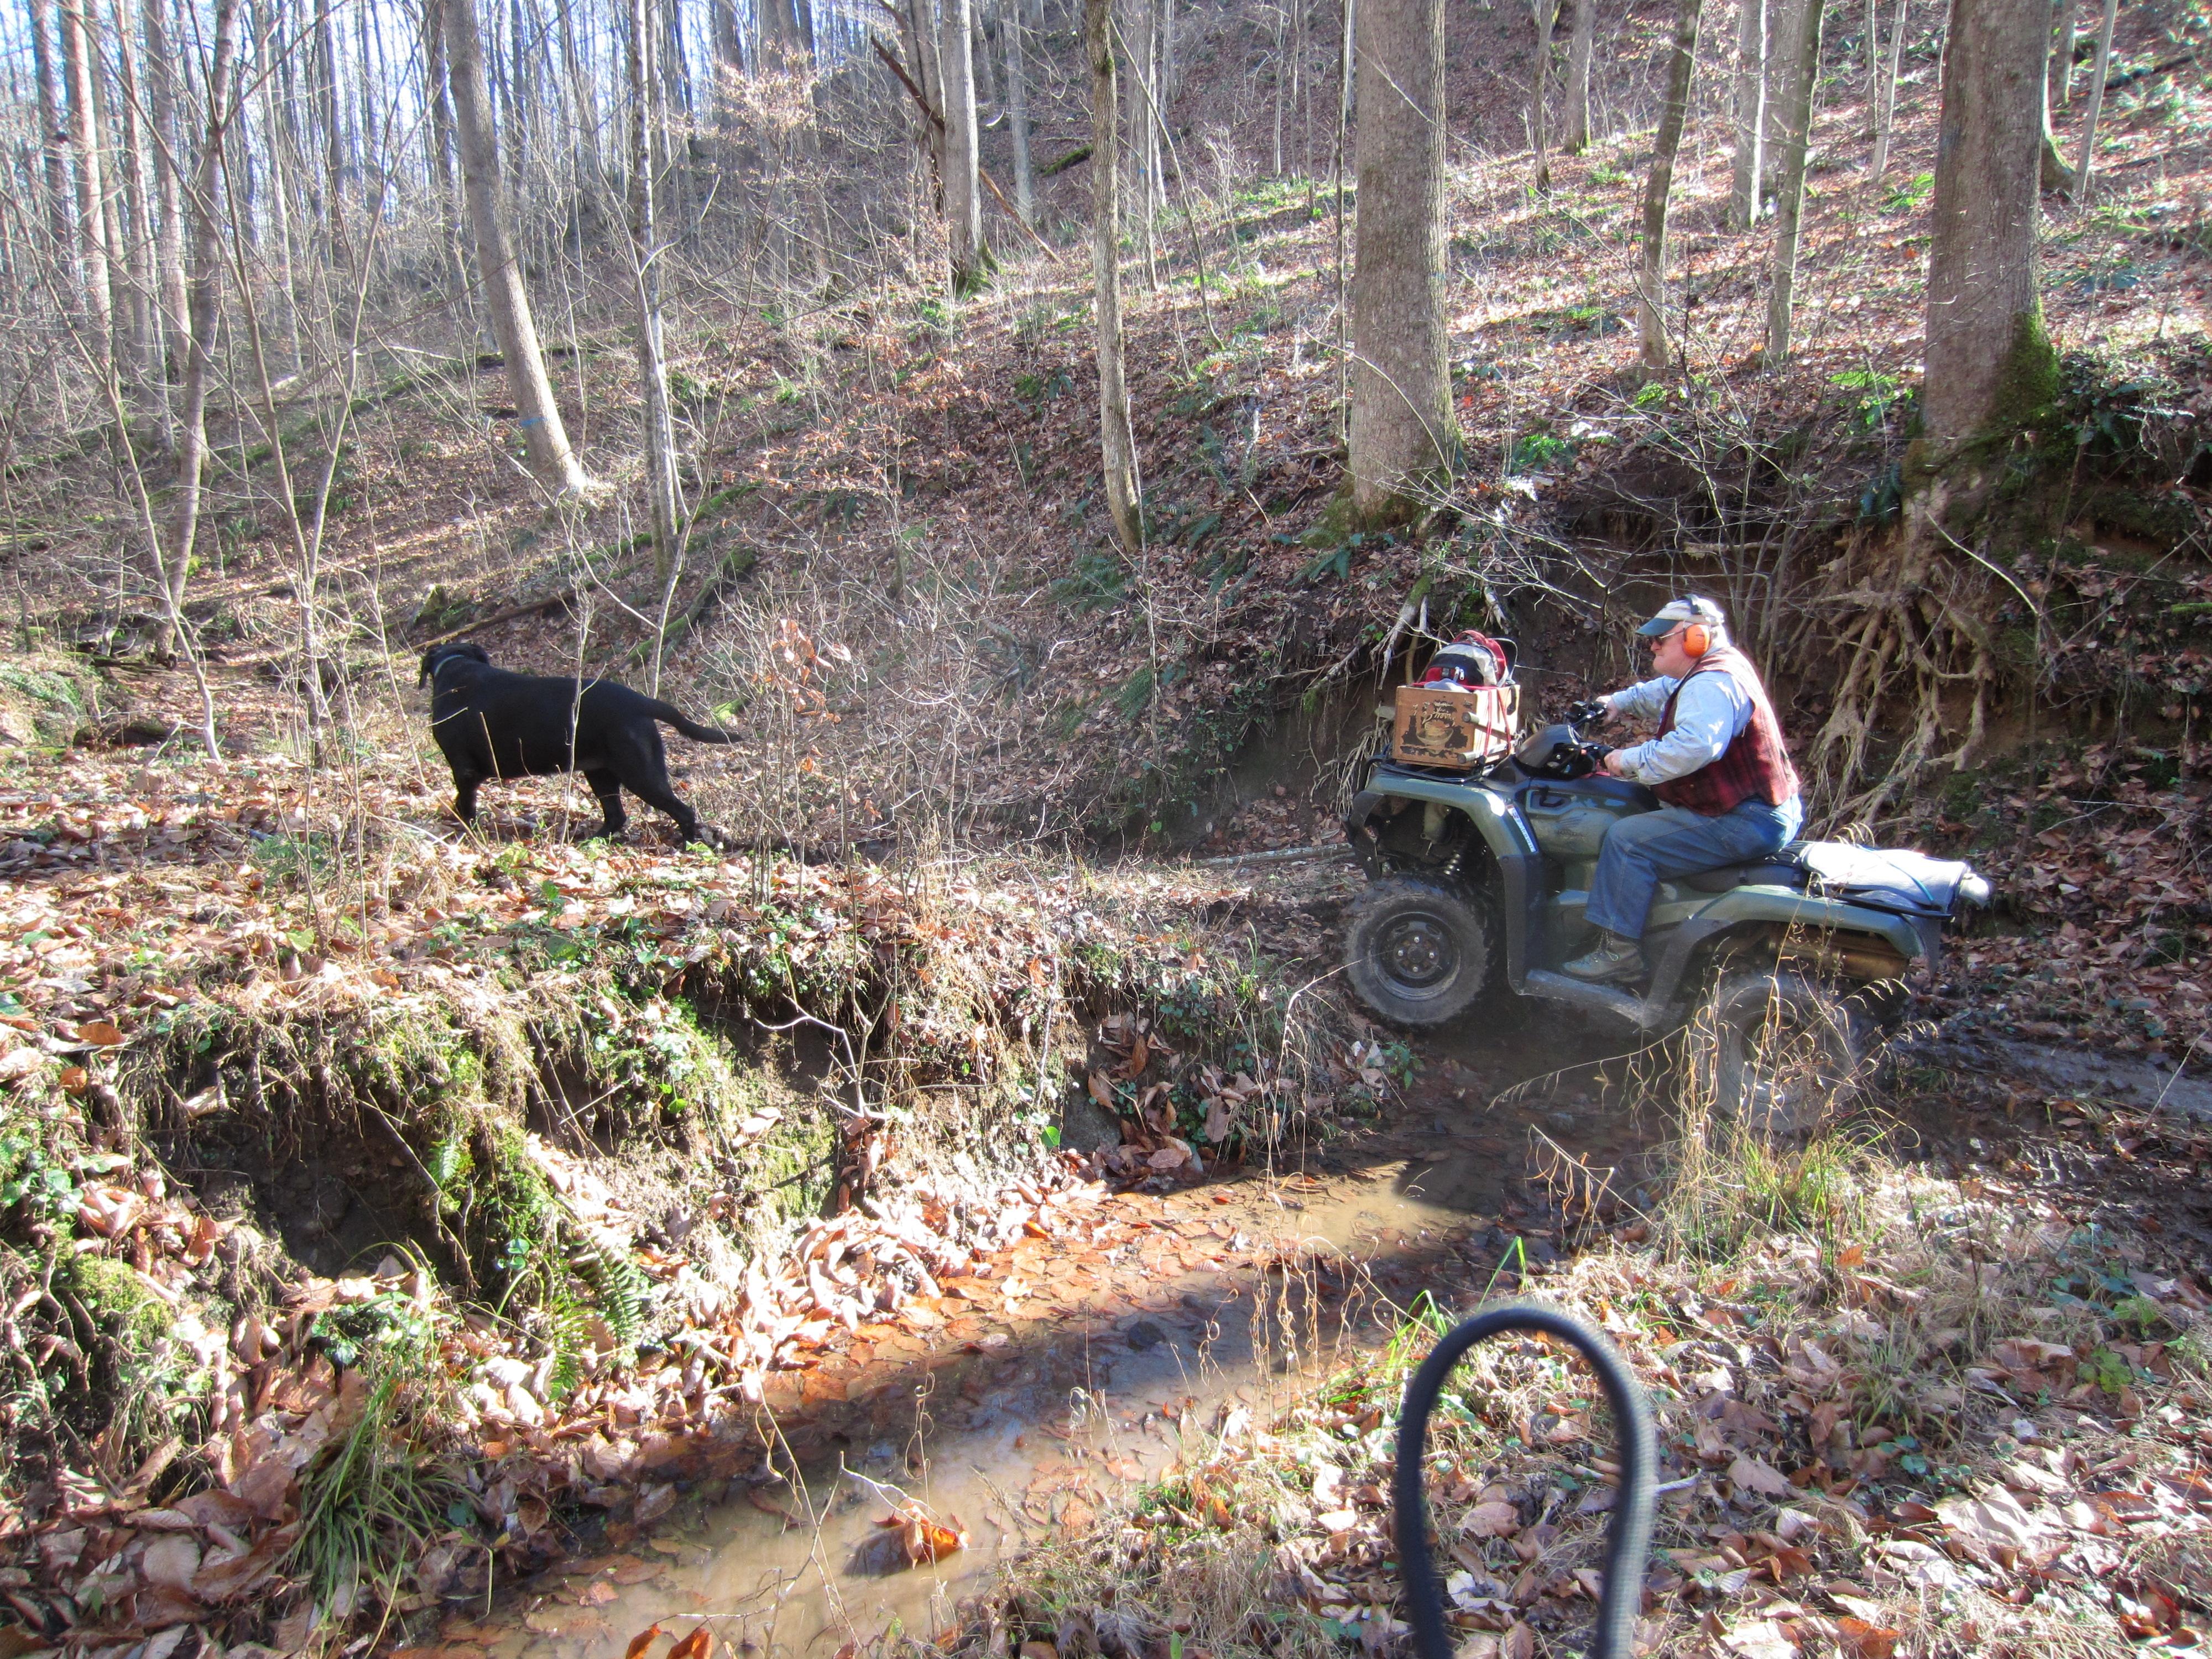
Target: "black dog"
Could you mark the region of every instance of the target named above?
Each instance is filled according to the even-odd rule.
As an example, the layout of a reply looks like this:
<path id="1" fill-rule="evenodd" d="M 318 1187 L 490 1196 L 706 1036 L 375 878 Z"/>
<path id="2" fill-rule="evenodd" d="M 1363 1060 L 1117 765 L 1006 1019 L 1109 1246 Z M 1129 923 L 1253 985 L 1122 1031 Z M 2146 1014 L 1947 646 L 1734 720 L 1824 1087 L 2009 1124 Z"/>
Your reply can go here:
<path id="1" fill-rule="evenodd" d="M 473 822 L 478 785 L 489 780 L 581 770 L 603 811 L 605 836 L 620 836 L 628 819 L 619 795 L 623 787 L 673 819 L 685 841 L 720 844 L 720 833 L 705 827 L 671 787 L 659 722 L 665 722 L 696 742 L 727 744 L 739 740 L 732 732 L 696 724 L 674 708 L 612 681 L 593 680 L 579 688 L 574 678 L 524 675 L 495 668 L 481 645 L 465 642 L 434 647 L 422 657 L 420 683 L 432 685 L 432 731 L 453 773 L 459 817 Z"/>

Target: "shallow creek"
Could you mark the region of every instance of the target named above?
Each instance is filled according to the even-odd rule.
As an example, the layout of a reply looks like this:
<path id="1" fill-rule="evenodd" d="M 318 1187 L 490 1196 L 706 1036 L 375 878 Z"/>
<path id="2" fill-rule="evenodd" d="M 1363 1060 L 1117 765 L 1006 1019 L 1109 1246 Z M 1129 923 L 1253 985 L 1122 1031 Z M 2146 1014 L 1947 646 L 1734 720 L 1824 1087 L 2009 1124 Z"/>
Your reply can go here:
<path id="1" fill-rule="evenodd" d="M 1462 1307 L 1493 1285 L 1533 1175 L 1550 1155 L 1531 1127 L 1601 1164 L 1633 1155 L 1637 1133 L 1594 1104 L 1573 1076 L 1537 1097 L 1483 1109 L 1489 1091 L 1547 1066 L 1597 1055 L 1523 1042 L 1510 1057 L 1472 1041 L 1430 1055 L 1415 1099 L 1387 1126 L 1315 1158 L 1305 1173 L 1245 1176 L 1165 1195 L 1119 1194 L 1077 1211 L 1053 1237 L 1025 1239 L 973 1279 L 951 1282 L 921 1327 L 860 1343 L 771 1396 L 804 1483 L 747 1479 L 702 1483 L 651 1528 L 614 1527 L 607 1541 L 504 1595 L 490 1620 L 448 1625 L 448 1638 L 483 1644 L 497 1659 L 617 1656 L 653 1624 L 682 1636 L 704 1620 L 730 1651 L 828 1656 L 891 1626 L 928 1636 L 1011 1555 L 1085 1525 L 1120 1492 L 1161 1474 L 1186 1435 L 1213 1431 L 1240 1410 L 1264 1422 L 1354 1348 L 1383 1340 L 1401 1310 L 1424 1291 Z M 900 1493 L 967 1532 L 968 1547 L 913 1566 L 887 1520 Z"/>

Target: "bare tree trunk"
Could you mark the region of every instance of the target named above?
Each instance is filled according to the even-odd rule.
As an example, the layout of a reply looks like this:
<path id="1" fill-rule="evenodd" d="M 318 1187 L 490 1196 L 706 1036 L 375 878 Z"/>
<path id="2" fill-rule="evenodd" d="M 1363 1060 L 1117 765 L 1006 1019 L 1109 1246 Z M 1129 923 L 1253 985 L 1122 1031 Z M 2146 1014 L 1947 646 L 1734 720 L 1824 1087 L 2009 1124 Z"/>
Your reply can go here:
<path id="1" fill-rule="evenodd" d="M 717 65 L 726 75 L 735 76 L 744 76 L 746 66 L 735 0 L 711 0 L 710 13 Z"/>
<path id="2" fill-rule="evenodd" d="M 184 254 L 184 222 L 179 172 L 185 163 L 179 114 L 174 59 L 167 30 L 165 0 L 143 0 L 141 15 L 146 56 L 147 113 L 155 143 L 153 174 L 155 230 L 156 295 L 167 350 L 164 379 L 182 365 L 189 328 Z M 276 140 L 272 131 L 269 141 L 273 153 Z"/>
<path id="3" fill-rule="evenodd" d="M 1795 67 L 1802 55 L 1802 33 L 1808 10 L 1802 0 L 1767 0 L 1768 17 L 1765 96 L 1759 191 L 1763 216 L 1772 218 L 1784 171 L 1790 82 Z"/>
<path id="4" fill-rule="evenodd" d="M 677 574 L 679 514 L 675 445 L 663 349 L 663 327 L 655 210 L 655 169 L 652 115 L 655 83 L 651 58 L 653 39 L 649 0 L 629 0 L 627 52 L 630 98 L 629 193 L 631 256 L 634 263 L 643 431 L 657 574 L 665 601 Z M 654 655 L 656 684 L 659 655 L 657 644 Z"/>
<path id="5" fill-rule="evenodd" d="M 1534 158 L 1533 183 L 1537 192 L 1548 192 L 1551 187 L 1548 163 L 1549 139 L 1547 99 L 1552 67 L 1553 41 L 1559 0 L 1530 0 L 1535 41 L 1528 118 Z"/>
<path id="6" fill-rule="evenodd" d="M 690 65 L 682 20 L 683 0 L 663 0 L 662 27 L 664 39 L 659 67 L 664 85 L 663 106 L 677 112 L 688 119 L 693 113 L 694 105 Z M 567 8 L 562 0 L 555 0 L 556 7 L 565 13 Z"/>
<path id="7" fill-rule="evenodd" d="M 979 135 L 973 60 L 972 0 L 941 0 L 940 64 L 945 77 L 945 166 L 944 180 L 945 208 L 952 288 L 956 294 L 971 293 L 981 283 L 988 255 L 983 238 L 979 159 Z"/>
<path id="8" fill-rule="evenodd" d="M 554 0 L 563 65 L 564 100 L 579 145 L 578 158 L 587 188 L 594 191 L 605 187 L 605 167 L 599 148 L 596 105 L 589 72 L 577 38 L 574 6 L 566 0 Z M 718 27 L 723 13 L 726 12 L 734 40 L 735 18 L 732 0 L 717 0 L 715 14 Z"/>
<path id="9" fill-rule="evenodd" d="M 2045 77 L 2039 53 L 2050 34 L 2049 0 L 1953 0 L 1944 62 L 1942 119 L 1933 194 L 1923 408 L 1928 463 L 1940 468 L 1971 443 L 2006 439 L 2047 404 L 2057 386 L 2056 356 L 2045 330 L 2036 280 L 2038 194 L 2034 160 Z"/>
<path id="10" fill-rule="evenodd" d="M 163 573 L 165 610 L 155 653 L 165 659 L 172 654 L 181 627 L 184 598 L 193 558 L 203 495 L 203 477 L 207 450 L 205 413 L 212 364 L 211 349 L 221 301 L 221 182 L 225 163 L 227 126 L 232 112 L 232 68 L 235 53 L 239 0 L 217 0 L 214 53 L 205 90 L 205 125 L 189 204 L 191 218 L 186 352 L 177 452 L 176 520 L 167 570 Z"/>
<path id="11" fill-rule="evenodd" d="M 128 356 L 138 404 L 154 420 L 159 446 L 165 453 L 174 447 L 162 350 L 161 320 L 156 309 L 152 143 L 145 127 L 146 103 L 140 92 L 138 75 L 139 45 L 125 0 L 112 0 L 122 176 L 123 268 L 126 273 Z"/>
<path id="12" fill-rule="evenodd" d="M 298 289 L 303 236 L 300 223 L 303 202 L 312 199 L 312 188 L 301 183 L 302 165 L 289 94 L 290 79 L 283 72 L 291 54 L 276 50 L 276 27 L 272 0 L 258 0 L 254 8 L 255 51 L 267 149 L 278 270 L 276 286 L 290 364 L 295 373 L 303 367 L 305 356 Z M 450 236 L 455 267 L 459 270 L 460 236 L 457 228 Z"/>
<path id="13" fill-rule="evenodd" d="M 1869 165 L 1869 181 L 1877 182 L 1886 174 L 1893 130 L 1896 98 L 1908 19 L 1908 0 L 1896 0 L 1886 63 L 1881 90 L 1874 149 Z"/>
<path id="14" fill-rule="evenodd" d="M 2052 85 L 2049 94 L 2060 108 L 2070 106 L 2071 73 L 2076 43 L 2078 7 L 2075 0 L 2056 0 L 2058 16 L 2058 44 L 2054 52 L 2051 66 Z"/>
<path id="15" fill-rule="evenodd" d="M 483 295 L 516 403 L 532 472 L 549 491 L 569 495 L 587 490 L 590 483 L 571 450 L 545 368 L 522 276 L 507 231 L 501 197 L 500 164 L 475 0 L 444 0 L 447 52 L 460 160 Z"/>
<path id="16" fill-rule="evenodd" d="M 1338 373 L 1336 415 L 1340 441 L 1349 446 L 1350 407 L 1351 313 L 1346 181 L 1346 146 L 1354 108 L 1355 91 L 1355 46 L 1358 0 L 1340 0 L 1341 17 L 1339 66 L 1340 82 L 1332 158 L 1335 266 L 1336 360 Z"/>
<path id="17" fill-rule="evenodd" d="M 111 103 L 109 81 L 101 46 L 101 17 L 98 0 L 82 0 L 82 15 L 90 58 L 93 122 L 102 149 L 100 207 L 103 234 L 108 254 L 109 308 L 113 332 L 114 368 L 119 386 L 131 386 L 135 395 L 133 366 L 137 348 L 137 328 L 143 314 L 134 301 L 128 222 L 123 211 L 129 161 L 116 144 L 117 125 Z"/>
<path id="18" fill-rule="evenodd" d="M 1458 446 L 1449 395 L 1443 301 L 1445 129 L 1442 0 L 1363 0 L 1358 9 L 1358 234 L 1352 302 L 1358 351 L 1352 368 L 1349 449 L 1353 516 L 1364 525 L 1404 520 L 1421 511 L 1423 492 L 1448 477 Z"/>
<path id="19" fill-rule="evenodd" d="M 2045 56 L 2037 61 L 2039 71 L 2038 76 L 2040 139 L 2038 162 L 2040 191 L 2070 191 L 2073 174 L 2063 161 L 2051 124 L 2049 64 L 2048 58 L 2053 48 L 2051 27 L 2054 15 L 2046 14 L 2045 29 L 2038 44 Z"/>
<path id="20" fill-rule="evenodd" d="M 1871 140 L 1876 127 L 1881 68 L 1878 0 L 1865 0 L 1865 38 L 1866 67 L 1863 97 L 1865 136 Z"/>
<path id="21" fill-rule="evenodd" d="M 526 52 L 526 35 L 520 0 L 507 0 L 504 50 L 496 62 L 502 64 L 506 121 L 502 136 L 506 138 L 508 171 L 507 196 L 507 222 L 511 236 L 526 235 L 532 224 L 529 167 L 532 118 L 538 102 L 532 92 Z"/>
<path id="22" fill-rule="evenodd" d="M 1131 74 L 1127 90 L 1127 119 L 1132 136 L 1129 161 L 1134 173 L 1133 215 L 1143 255 L 1147 286 L 1156 293 L 1161 286 L 1156 231 L 1156 194 L 1158 164 L 1157 125 L 1152 115 L 1157 100 L 1153 92 L 1156 59 L 1155 0 L 1127 0 L 1126 10 L 1134 24 L 1125 41 Z"/>
<path id="23" fill-rule="evenodd" d="M 1729 217 L 1739 228 L 1748 228 L 1759 217 L 1765 169 L 1763 149 L 1766 121 L 1771 0 L 1740 0 L 1734 115 L 1735 144 Z"/>
<path id="24" fill-rule="evenodd" d="M 91 0 L 61 0 L 60 19 L 68 100 L 69 137 L 74 156 L 78 261 L 87 321 L 96 335 L 100 362 L 112 368 L 112 301 L 105 208 L 104 169 L 93 82 L 97 70 L 96 45 L 87 9 Z"/>
<path id="25" fill-rule="evenodd" d="M 1668 224 L 1672 176 L 1686 119 L 1701 15 L 1701 0 L 1678 0 L 1669 73 L 1644 202 L 1642 254 L 1638 279 L 1638 311 L 1641 363 L 1648 374 L 1663 374 L 1671 362 L 1666 331 L 1666 279 Z"/>
<path id="26" fill-rule="evenodd" d="M 54 0 L 33 0 L 29 11 L 40 133 L 40 149 L 49 228 L 56 259 L 64 264 L 73 261 L 76 236 L 68 161 L 70 137 L 63 112 L 64 100 L 57 86 L 53 49 L 48 35 Z"/>
<path id="27" fill-rule="evenodd" d="M 456 294 L 465 293 L 466 284 L 462 209 L 455 177 L 453 121 L 446 58 L 443 0 L 422 0 L 422 37 L 430 183 L 436 197 L 439 220 L 446 233 L 443 240 L 449 278 L 453 282 Z"/>
<path id="28" fill-rule="evenodd" d="M 1564 148 L 1569 154 L 1580 155 L 1591 143 L 1590 77 L 1599 0 L 1576 0 L 1569 54 Z"/>
<path id="29" fill-rule="evenodd" d="M 1014 154 L 1015 200 L 1017 215 L 1024 227 L 1034 225 L 1034 175 L 1030 145 L 1030 137 L 1023 41 L 1024 0 L 1008 0 L 1002 22 L 1008 114 Z"/>
<path id="30" fill-rule="evenodd" d="M 1289 84 L 1289 65 L 1287 54 L 1288 6 L 1290 0 L 1283 0 L 1271 10 L 1271 29 L 1273 51 L 1272 101 L 1271 177 L 1280 177 L 1283 171 L 1283 137 Z"/>
<path id="31" fill-rule="evenodd" d="M 1794 32 L 1797 51 L 1784 94 L 1780 133 L 1783 172 L 1777 194 L 1777 225 L 1764 359 L 1769 368 L 1785 362 L 1792 350 L 1793 303 L 1807 167 L 1817 88 L 1825 0 L 1800 0 L 1801 15 Z"/>
<path id="32" fill-rule="evenodd" d="M 2092 171 L 2095 141 L 2107 83 L 2112 42 L 2116 26 L 2117 0 L 2106 0 L 2100 27 L 2088 102 L 2084 118 L 2078 158 L 2072 182 L 2072 195 L 2077 206 L 2086 206 Z"/>
<path id="33" fill-rule="evenodd" d="M 357 184 L 364 204 L 373 208 L 381 198 L 380 178 L 384 163 L 380 153 L 378 108 L 385 90 L 372 44 L 370 21 L 374 7 L 363 3 L 355 8 L 356 44 L 360 83 L 355 118 L 359 167 Z"/>
<path id="34" fill-rule="evenodd" d="M 346 228 L 346 149 L 338 89 L 336 33 L 331 21 L 330 0 L 315 0 L 313 14 L 313 45 L 310 72 L 313 78 L 314 112 L 322 127 L 325 198 L 324 205 L 331 246 L 342 260 L 349 258 L 349 240 Z"/>
<path id="35" fill-rule="evenodd" d="M 1000 72 L 998 58 L 991 47 L 998 32 L 994 0 L 973 0 L 971 6 L 971 54 L 974 69 L 975 98 L 979 112 L 979 128 L 986 120 L 995 118 L 995 113 L 987 116 L 985 112 L 1003 112 L 1003 93 L 997 78 Z"/>
<path id="36" fill-rule="evenodd" d="M 923 122 L 932 166 L 932 179 L 941 210 L 945 197 L 945 173 L 946 163 L 946 124 L 944 115 L 944 80 L 938 47 L 937 0 L 907 0 L 908 15 L 914 35 L 909 58 L 915 64 L 926 100 L 934 118 Z M 765 0 L 773 9 L 777 0 Z"/>
<path id="37" fill-rule="evenodd" d="M 1104 495 L 1115 532 L 1125 550 L 1134 552 L 1141 544 L 1140 500 L 1130 405 L 1125 380 L 1119 261 L 1119 100 L 1111 15 L 1112 0 L 1085 0 L 1085 50 L 1090 70 L 1092 125 L 1092 239 Z"/>

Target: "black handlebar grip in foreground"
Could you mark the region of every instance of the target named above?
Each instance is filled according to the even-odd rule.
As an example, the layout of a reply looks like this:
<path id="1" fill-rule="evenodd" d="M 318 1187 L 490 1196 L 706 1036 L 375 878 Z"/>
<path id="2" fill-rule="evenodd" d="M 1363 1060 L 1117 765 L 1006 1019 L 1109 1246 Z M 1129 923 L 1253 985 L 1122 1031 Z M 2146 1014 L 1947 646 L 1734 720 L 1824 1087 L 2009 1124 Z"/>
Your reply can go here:
<path id="1" fill-rule="evenodd" d="M 1652 1527 L 1656 1446 L 1652 1419 L 1642 1389 L 1619 1352 L 1602 1335 L 1579 1320 L 1556 1308 L 1526 1303 L 1508 1304 L 1476 1315 L 1446 1334 L 1407 1384 L 1400 1421 L 1393 1484 L 1395 1537 L 1419 1659 L 1452 1659 L 1453 1647 L 1431 1553 L 1423 1487 L 1428 1420 L 1452 1368 L 1472 1346 L 1500 1331 L 1528 1331 L 1556 1336 L 1577 1348 L 1595 1370 L 1618 1429 L 1619 1486 L 1608 1532 L 1603 1596 L 1588 1652 L 1591 1659 L 1633 1659 L 1635 1628 Z"/>

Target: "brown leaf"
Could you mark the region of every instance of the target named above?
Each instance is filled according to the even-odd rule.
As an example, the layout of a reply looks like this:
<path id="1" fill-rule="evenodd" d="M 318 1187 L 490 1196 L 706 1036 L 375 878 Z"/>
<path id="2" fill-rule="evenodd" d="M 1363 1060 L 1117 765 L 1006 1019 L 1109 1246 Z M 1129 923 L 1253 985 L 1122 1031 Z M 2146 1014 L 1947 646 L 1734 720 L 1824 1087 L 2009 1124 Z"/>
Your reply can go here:
<path id="1" fill-rule="evenodd" d="M 702 1623 L 672 1647 L 666 1659 L 710 1659 L 714 1650 L 714 1637 L 709 1627 Z"/>
<path id="2" fill-rule="evenodd" d="M 1507 1632 L 1500 1647 L 1501 1659 L 1534 1659 L 1535 1649 L 1535 1632 L 1527 1622 L 1516 1620 Z"/>
<path id="3" fill-rule="evenodd" d="M 1796 1648 L 1777 1622 L 1771 1620 L 1755 1620 L 1738 1626 L 1723 1638 L 1723 1645 L 1747 1659 L 1796 1659 Z"/>
<path id="4" fill-rule="evenodd" d="M 1468 1510 L 1459 1523 L 1459 1530 L 1465 1535 L 1478 1537 L 1510 1537 L 1520 1529 L 1520 1519 L 1516 1506 L 1510 1503 L 1493 1501 L 1477 1504 Z"/>
<path id="5" fill-rule="evenodd" d="M 965 1547 L 968 1539 L 966 1533 L 920 1515 L 907 1517 L 901 1541 L 912 1565 L 932 1564 Z"/>
<path id="6" fill-rule="evenodd" d="M 1103 1109 L 1109 1112 L 1115 1111 L 1115 1102 L 1110 1085 L 1103 1072 L 1093 1071 L 1088 1076 L 1088 1089 L 1094 1101 Z"/>
<path id="7" fill-rule="evenodd" d="M 1878 1626 L 1856 1617 L 1844 1616 L 1834 1620 L 1837 1639 L 1847 1659 L 1892 1659 L 1901 1632 L 1896 1629 Z"/>
<path id="8" fill-rule="evenodd" d="M 640 1659 L 640 1656 L 646 1650 L 661 1632 L 661 1626 L 655 1623 L 631 1638 L 625 1650 L 624 1659 Z"/>
<path id="9" fill-rule="evenodd" d="M 1729 1480 L 1739 1488 L 1747 1488 L 1771 1498 L 1787 1498 L 1794 1495 L 1796 1490 L 1786 1477 L 1771 1466 L 1746 1454 L 1739 1453 L 1730 1465 L 1728 1473 Z"/>
<path id="10" fill-rule="evenodd" d="M 113 1047 L 124 1042 L 124 1034 L 116 1025 L 103 1019 L 81 1023 L 76 1029 L 76 1041 L 94 1047 Z"/>

